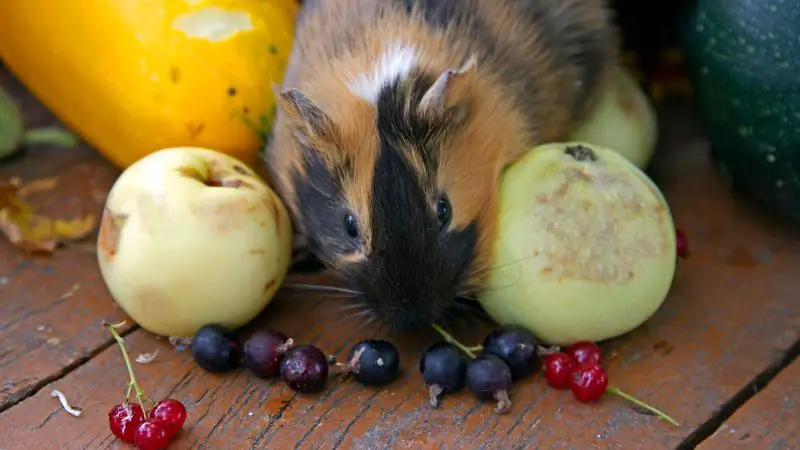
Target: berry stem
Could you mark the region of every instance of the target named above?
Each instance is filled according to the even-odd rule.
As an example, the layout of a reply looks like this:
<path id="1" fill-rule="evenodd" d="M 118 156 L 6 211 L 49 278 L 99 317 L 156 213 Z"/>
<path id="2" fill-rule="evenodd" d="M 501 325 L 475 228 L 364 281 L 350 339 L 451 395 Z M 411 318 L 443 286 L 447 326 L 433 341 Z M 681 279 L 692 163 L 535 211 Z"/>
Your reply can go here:
<path id="1" fill-rule="evenodd" d="M 136 392 L 136 399 L 143 411 L 147 411 L 146 410 L 142 401 L 142 397 L 146 397 L 144 392 L 139 385 L 137 381 L 127 352 L 122 338 L 119 334 L 116 329 L 124 325 L 124 321 L 118 324 L 111 324 L 103 321 L 102 325 L 108 329 L 117 343 L 120 349 L 129 374 L 130 380 L 126 397 L 126 402 L 130 394 L 131 386 Z"/>
<path id="2" fill-rule="evenodd" d="M 483 346 L 479 345 L 478 346 L 468 347 L 469 350 L 473 352 L 479 352 L 483 350 Z"/>
<path id="3" fill-rule="evenodd" d="M 440 326 L 436 324 L 432 324 L 431 326 L 448 342 L 455 346 L 461 350 L 471 358 L 474 359 L 476 356 L 474 352 L 468 347 L 462 344 L 450 334 L 446 331 Z"/>
<path id="4" fill-rule="evenodd" d="M 559 346 L 554 346 L 548 347 L 540 345 L 538 345 L 538 353 L 543 356 L 560 352 L 561 350 Z"/>
<path id="5" fill-rule="evenodd" d="M 618 388 L 609 386 L 606 391 L 629 401 L 642 408 L 649 411 L 659 417 L 675 426 L 679 426 L 679 423 L 669 415 L 654 407 L 622 391 Z"/>

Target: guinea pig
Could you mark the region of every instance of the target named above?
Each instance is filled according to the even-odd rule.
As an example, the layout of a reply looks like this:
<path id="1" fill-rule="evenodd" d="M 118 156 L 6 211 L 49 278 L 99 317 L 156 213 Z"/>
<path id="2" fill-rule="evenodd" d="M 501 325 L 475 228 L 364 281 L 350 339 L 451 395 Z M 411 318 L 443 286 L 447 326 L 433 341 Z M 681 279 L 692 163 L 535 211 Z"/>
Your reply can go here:
<path id="1" fill-rule="evenodd" d="M 356 288 L 371 312 L 392 330 L 411 331 L 440 321 L 459 295 L 480 290 L 485 274 L 492 269 L 491 250 L 496 231 L 499 180 L 503 169 L 537 144 L 562 138 L 592 109 L 611 66 L 618 63 L 619 36 L 610 7 L 600 0 L 306 0 L 296 22 L 295 39 L 281 87 L 276 86 L 276 115 L 264 155 L 267 174 L 289 210 L 295 228 L 322 263 Z"/>

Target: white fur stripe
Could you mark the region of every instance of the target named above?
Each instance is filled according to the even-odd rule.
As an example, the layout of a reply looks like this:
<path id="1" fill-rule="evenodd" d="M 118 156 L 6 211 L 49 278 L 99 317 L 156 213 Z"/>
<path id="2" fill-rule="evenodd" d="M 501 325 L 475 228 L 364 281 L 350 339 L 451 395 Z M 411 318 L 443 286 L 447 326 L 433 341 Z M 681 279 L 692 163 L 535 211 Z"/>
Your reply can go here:
<path id="1" fill-rule="evenodd" d="M 417 52 L 413 47 L 398 43 L 386 49 L 374 66 L 371 72 L 356 76 L 348 76 L 347 81 L 349 87 L 352 92 L 374 104 L 377 102 L 381 89 L 401 78 L 407 76 L 417 63 Z"/>

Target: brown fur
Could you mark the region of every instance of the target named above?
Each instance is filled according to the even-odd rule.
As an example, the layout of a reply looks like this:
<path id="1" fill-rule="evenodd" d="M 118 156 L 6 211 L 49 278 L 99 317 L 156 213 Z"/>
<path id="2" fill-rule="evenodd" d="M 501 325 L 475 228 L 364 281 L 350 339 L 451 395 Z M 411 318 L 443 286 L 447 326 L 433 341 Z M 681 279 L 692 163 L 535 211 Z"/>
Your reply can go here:
<path id="1" fill-rule="evenodd" d="M 344 165 L 352 168 L 352 176 L 340 177 L 348 204 L 357 214 L 366 249 L 370 248 L 369 221 L 374 170 L 380 146 L 374 105 L 349 91 L 346 78 L 369 72 L 388 44 L 401 40 L 417 47 L 422 53 L 419 70 L 436 77 L 448 71 L 464 70 L 447 89 L 444 103 L 406 104 L 404 114 L 442 114 L 462 105 L 467 112 L 463 125 L 442 128 L 441 141 L 446 143 L 437 156 L 439 167 L 433 174 L 414 151 L 405 152 L 419 180 L 434 179 L 427 191 L 444 188 L 454 206 L 451 228 L 460 230 L 477 219 L 480 233 L 467 284 L 477 287 L 491 264 L 491 249 L 497 222 L 497 186 L 502 169 L 535 145 L 564 137 L 593 105 L 597 95 L 584 93 L 579 84 L 581 73 L 563 62 L 555 51 L 543 44 L 548 24 L 567 23 L 584 30 L 597 30 L 598 36 L 607 36 L 604 49 L 608 59 L 601 64 L 600 79 L 616 58 L 617 38 L 603 0 L 551 0 L 563 6 L 542 19 L 542 28 L 533 28 L 515 9 L 513 2 L 489 0 L 464 0 L 464 7 L 477 8 L 484 20 L 487 34 L 500 46 L 511 49 L 505 60 L 495 56 L 485 41 L 456 27 L 443 29 L 432 26 L 420 17 L 410 17 L 395 0 L 322 0 L 305 6 L 312 9 L 303 13 L 283 89 L 296 88 L 323 110 L 332 123 L 305 131 L 331 171 L 339 173 Z M 293 194 L 292 172 L 304 173 L 302 149 L 297 140 L 297 128 L 309 120 L 300 116 L 282 94 L 272 140 L 266 157 L 275 186 L 291 211 L 298 233 L 313 233 L 300 217 L 298 206 L 302 199 Z M 524 91 L 509 82 L 504 71 L 512 63 L 530 70 L 531 88 Z M 343 254 L 330 264 L 342 270 L 352 263 L 368 257 L 362 250 L 354 254 Z M 382 10 L 384 20 L 370 20 Z"/>

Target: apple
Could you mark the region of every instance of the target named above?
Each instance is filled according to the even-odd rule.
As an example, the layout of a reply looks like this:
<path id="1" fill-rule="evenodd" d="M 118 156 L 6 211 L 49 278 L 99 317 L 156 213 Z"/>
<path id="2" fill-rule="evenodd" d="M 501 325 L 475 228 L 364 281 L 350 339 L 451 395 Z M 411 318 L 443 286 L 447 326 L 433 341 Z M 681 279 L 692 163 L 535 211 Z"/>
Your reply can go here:
<path id="1" fill-rule="evenodd" d="M 237 328 L 251 320 L 268 305 L 285 278 L 291 259 L 292 229 L 286 208 L 274 191 L 250 168 L 236 158 L 210 149 L 194 147 L 176 147 L 159 150 L 140 159 L 125 170 L 114 183 L 105 202 L 97 243 L 98 261 L 102 277 L 115 301 L 139 326 L 159 336 L 191 337 L 200 327 L 209 323 L 218 323 L 229 328 Z"/>
<path id="2" fill-rule="evenodd" d="M 554 345 L 568 345 L 580 340 L 600 341 L 619 336 L 641 325 L 659 309 L 670 289 L 676 266 L 676 231 L 667 202 L 655 184 L 631 162 L 614 150 L 590 144 L 570 142 L 542 145 L 530 151 L 506 170 L 501 180 L 498 228 L 492 251 L 492 259 L 484 286 L 476 297 L 491 318 L 502 324 L 514 324 L 526 327 L 542 341 Z"/>
<path id="3" fill-rule="evenodd" d="M 658 138 L 658 120 L 653 105 L 629 71 L 620 64 L 613 71 L 601 91 L 601 96 L 597 104 L 587 119 L 574 129 L 567 140 L 579 142 L 586 142 L 617 151 L 642 170 L 648 166 L 655 152 Z"/>

